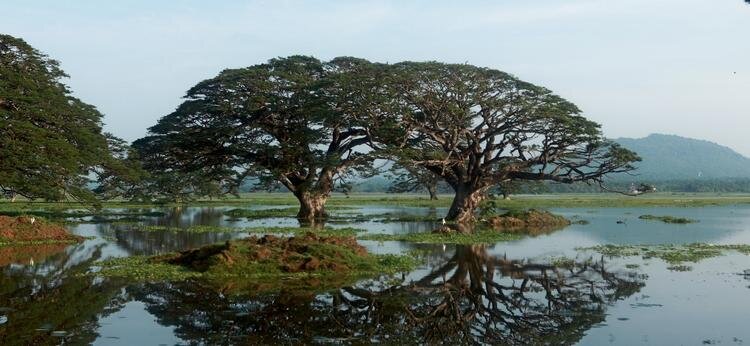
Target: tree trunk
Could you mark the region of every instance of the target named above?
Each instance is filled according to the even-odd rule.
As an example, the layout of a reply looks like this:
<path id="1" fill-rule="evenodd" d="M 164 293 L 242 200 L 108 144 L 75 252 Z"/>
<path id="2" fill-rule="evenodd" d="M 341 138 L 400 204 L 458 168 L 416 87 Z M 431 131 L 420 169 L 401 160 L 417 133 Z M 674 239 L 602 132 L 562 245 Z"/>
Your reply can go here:
<path id="1" fill-rule="evenodd" d="M 454 186 L 455 195 L 448 213 L 446 220 L 455 221 L 459 223 L 469 223 L 475 221 L 474 211 L 486 197 L 486 188 L 476 188 L 466 185 L 461 184 L 461 185 Z"/>
<path id="2" fill-rule="evenodd" d="M 430 200 L 438 200 L 437 187 L 438 186 L 432 185 L 428 185 L 427 188 L 428 192 L 430 196 Z"/>
<path id="3" fill-rule="evenodd" d="M 327 214 L 325 210 L 325 204 L 329 195 L 323 194 L 315 194 L 308 192 L 295 194 L 300 204 L 300 209 L 296 217 L 303 223 L 308 223 L 313 224 L 326 218 Z"/>

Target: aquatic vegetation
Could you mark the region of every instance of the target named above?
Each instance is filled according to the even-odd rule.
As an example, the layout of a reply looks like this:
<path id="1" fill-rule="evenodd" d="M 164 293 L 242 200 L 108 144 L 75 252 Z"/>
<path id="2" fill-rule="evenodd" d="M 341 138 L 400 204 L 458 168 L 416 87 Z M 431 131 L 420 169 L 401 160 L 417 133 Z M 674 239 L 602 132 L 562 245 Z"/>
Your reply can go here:
<path id="1" fill-rule="evenodd" d="M 534 208 L 584 208 L 655 207 L 698 207 L 722 205 L 750 204 L 750 194 L 740 194 L 720 195 L 713 193 L 654 193 L 646 196 L 630 197 L 611 194 L 558 194 L 538 196 L 534 195 L 519 195 L 510 200 L 494 199 L 497 209 L 520 210 Z M 293 195 L 285 193 L 245 193 L 238 197 L 227 197 L 186 201 L 182 203 L 165 202 L 161 203 L 127 201 L 123 200 L 109 200 L 102 203 L 104 209 L 117 208 L 140 208 L 186 206 L 229 206 L 270 205 L 287 207 L 299 203 Z M 431 200 L 426 196 L 410 194 L 354 193 L 349 195 L 333 194 L 326 204 L 326 209 L 331 212 L 334 208 L 370 205 L 424 207 L 449 207 L 451 198 Z M 71 201 L 61 202 L 14 202 L 0 201 L 0 214 L 15 211 L 27 213 L 32 210 L 87 208 L 85 204 Z"/>
<path id="2" fill-rule="evenodd" d="M 693 270 L 691 266 L 683 265 L 672 265 L 667 267 L 668 270 L 672 271 L 685 272 Z"/>
<path id="3" fill-rule="evenodd" d="M 500 232 L 495 230 L 487 229 L 480 229 L 473 232 L 426 232 L 393 234 L 366 234 L 357 238 L 362 240 L 383 241 L 399 241 L 417 243 L 428 243 L 469 244 L 491 244 L 506 241 L 516 240 L 522 238 L 522 234 L 514 233 Z"/>
<path id="4" fill-rule="evenodd" d="M 522 211 L 512 210 L 500 215 L 489 218 L 485 223 L 495 229 L 502 230 L 515 230 L 551 228 L 561 228 L 570 225 L 572 222 L 561 216 L 555 215 L 545 210 L 530 209 Z"/>
<path id="5" fill-rule="evenodd" d="M 172 327 L 183 341 L 193 344 L 284 344 L 292 340 L 300 344 L 332 343 L 361 344 L 383 343 L 390 344 L 487 344 L 520 345 L 575 344 L 587 330 L 606 320 L 609 306 L 637 293 L 644 286 L 643 277 L 627 272 L 610 270 L 603 262 L 593 261 L 579 262 L 561 270 L 546 263 L 495 256 L 489 253 L 486 246 L 457 246 L 433 262 L 429 271 L 418 271 L 409 282 L 379 283 L 367 281 L 356 285 L 340 287 L 318 294 L 285 290 L 266 294 L 253 292 L 230 294 L 222 287 L 208 287 L 193 280 L 172 283 L 152 282 L 129 286 L 128 291 L 164 326 Z M 192 316 L 210 316 L 197 319 Z"/>
<path id="6" fill-rule="evenodd" d="M 33 216 L 22 216 L 16 217 L 0 216 L 0 246 L 15 245 L 36 245 L 58 243 L 74 243 L 82 241 L 85 238 L 71 234 L 64 228 L 56 224 L 50 222 L 42 218 L 38 218 Z"/>
<path id="7" fill-rule="evenodd" d="M 337 236 L 342 237 L 355 236 L 359 233 L 365 232 L 367 230 L 349 227 L 336 228 L 328 227 L 323 228 L 303 227 L 252 227 L 248 228 L 245 228 L 241 231 L 253 234 L 274 234 L 297 235 L 303 235 L 310 232 L 320 236 Z"/>
<path id="8" fill-rule="evenodd" d="M 433 214 L 429 215 L 418 215 L 406 213 L 395 212 L 377 213 L 369 214 L 345 212 L 343 213 L 337 212 L 336 214 L 331 216 L 326 222 L 343 222 L 347 223 L 352 222 L 363 222 L 370 221 L 383 223 L 406 222 L 436 222 L 440 220 L 438 216 Z"/>
<path id="9" fill-rule="evenodd" d="M 224 212 L 224 215 L 235 218 L 257 219 L 270 218 L 295 217 L 298 211 L 298 207 L 291 207 L 289 208 L 259 209 L 232 209 Z"/>
<path id="10" fill-rule="evenodd" d="M 137 229 L 142 231 L 157 232 L 172 232 L 177 233 L 181 232 L 188 233 L 239 233 L 264 234 L 303 235 L 310 232 L 320 236 L 355 236 L 359 233 L 364 232 L 366 230 L 349 227 L 342 227 L 338 228 L 326 227 L 321 228 L 313 227 L 248 227 L 244 228 L 240 227 L 233 227 L 206 225 L 193 225 L 184 228 L 158 225 L 148 225 Z"/>
<path id="11" fill-rule="evenodd" d="M 613 257 L 635 257 L 639 256 L 645 259 L 654 258 L 658 258 L 670 264 L 677 265 L 686 262 L 698 262 L 704 259 L 721 256 L 727 251 L 735 251 L 746 255 L 750 255 L 750 245 L 741 244 L 735 245 L 721 245 L 697 243 L 682 245 L 601 245 L 584 248 L 577 248 L 577 250 L 587 250 L 599 252 L 603 255 Z"/>
<path id="12" fill-rule="evenodd" d="M 642 215 L 638 219 L 645 220 L 657 220 L 665 223 L 678 224 L 686 224 L 699 222 L 696 220 L 685 218 L 669 216 Z"/>
<path id="13" fill-rule="evenodd" d="M 575 259 L 564 257 L 555 257 L 550 259 L 550 264 L 555 267 L 562 268 L 573 268 L 577 263 Z"/>
<path id="14" fill-rule="evenodd" d="M 275 287 L 283 281 L 287 285 L 289 280 L 315 279 L 323 283 L 350 281 L 365 277 L 392 274 L 413 269 L 418 263 L 416 259 L 408 256 L 370 254 L 351 237 L 321 237 L 311 232 L 304 235 L 288 238 L 269 235 L 259 238 L 254 236 L 240 240 L 235 240 L 171 254 L 149 257 L 132 257 L 113 259 L 98 263 L 102 269 L 95 274 L 108 277 L 123 277 L 135 280 L 182 280 L 190 278 L 205 279 L 209 282 L 219 283 L 235 279 L 240 279 L 257 287 L 262 284 L 266 288 Z"/>
<path id="15" fill-rule="evenodd" d="M 139 227 L 135 228 L 136 230 L 154 232 L 171 232 L 178 233 L 176 232 L 195 233 L 229 233 L 244 232 L 244 228 L 227 227 L 223 226 L 203 225 L 194 225 L 183 228 L 181 227 L 166 226 L 160 225 L 146 225 L 148 226 Z"/>

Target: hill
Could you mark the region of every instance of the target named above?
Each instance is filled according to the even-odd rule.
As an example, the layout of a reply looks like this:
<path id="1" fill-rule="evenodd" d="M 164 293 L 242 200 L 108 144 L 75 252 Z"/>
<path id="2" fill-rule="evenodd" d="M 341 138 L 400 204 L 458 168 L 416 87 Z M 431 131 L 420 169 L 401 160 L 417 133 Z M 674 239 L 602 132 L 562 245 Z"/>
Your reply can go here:
<path id="1" fill-rule="evenodd" d="M 636 180 L 702 180 L 732 178 L 750 178 L 750 159 L 727 147 L 709 141 L 687 138 L 674 135 L 653 134 L 641 139 L 624 138 L 614 139 L 623 146 L 638 153 L 644 161 L 637 164 L 638 168 Z M 634 176 L 620 175 L 615 179 L 634 180 Z"/>

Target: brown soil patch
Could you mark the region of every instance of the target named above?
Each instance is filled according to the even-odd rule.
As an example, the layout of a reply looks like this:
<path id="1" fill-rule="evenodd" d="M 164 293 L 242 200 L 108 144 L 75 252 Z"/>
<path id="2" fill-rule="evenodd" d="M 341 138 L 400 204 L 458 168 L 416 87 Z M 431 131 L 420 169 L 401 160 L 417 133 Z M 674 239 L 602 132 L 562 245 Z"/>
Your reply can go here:
<path id="1" fill-rule="evenodd" d="M 82 237 L 70 234 L 66 229 L 58 225 L 49 222 L 43 219 L 30 216 L 8 217 L 10 216 L 0 216 L 0 242 L 9 242 L 7 243 L 20 242 L 49 241 L 82 241 Z"/>
<path id="2" fill-rule="evenodd" d="M 211 245 L 185 251 L 166 259 L 166 263 L 181 265 L 199 271 L 205 271 L 223 267 L 257 265 L 258 263 L 269 264 L 285 272 L 311 272 L 319 270 L 349 271 L 348 260 L 353 256 L 366 256 L 367 252 L 365 248 L 357 243 L 355 237 L 324 237 L 308 232 L 303 236 L 299 236 L 287 238 L 270 235 L 259 237 L 253 236 L 240 240 L 228 241 L 223 244 Z"/>

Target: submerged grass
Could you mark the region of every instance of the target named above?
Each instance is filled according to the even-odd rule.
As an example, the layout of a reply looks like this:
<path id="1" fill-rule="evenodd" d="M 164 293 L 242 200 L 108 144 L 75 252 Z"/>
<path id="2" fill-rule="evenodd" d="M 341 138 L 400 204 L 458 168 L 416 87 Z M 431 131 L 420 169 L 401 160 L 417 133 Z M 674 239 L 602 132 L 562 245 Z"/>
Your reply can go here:
<path id="1" fill-rule="evenodd" d="M 672 224 L 684 224 L 695 223 L 699 221 L 687 218 L 668 216 L 643 215 L 641 215 L 638 219 L 647 220 L 654 220 Z"/>
<path id="2" fill-rule="evenodd" d="M 733 245 L 721 245 L 698 243 L 682 245 L 601 245 L 584 248 L 579 248 L 576 250 L 587 250 L 599 252 L 603 255 L 611 257 L 635 257 L 639 256 L 644 259 L 657 258 L 663 260 L 672 265 L 678 265 L 685 262 L 698 262 L 704 259 L 722 256 L 725 251 L 735 251 L 745 255 L 750 255 L 750 245 L 741 244 Z"/>

